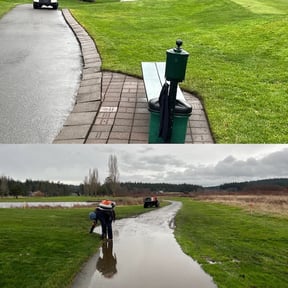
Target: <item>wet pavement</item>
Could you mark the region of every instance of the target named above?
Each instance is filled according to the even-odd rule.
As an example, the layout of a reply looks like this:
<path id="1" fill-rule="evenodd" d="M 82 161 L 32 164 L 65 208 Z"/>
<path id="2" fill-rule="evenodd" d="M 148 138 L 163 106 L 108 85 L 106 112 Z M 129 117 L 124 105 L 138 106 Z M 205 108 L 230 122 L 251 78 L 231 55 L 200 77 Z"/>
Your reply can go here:
<path id="1" fill-rule="evenodd" d="M 173 202 L 171 205 L 146 213 L 135 218 L 123 219 L 115 222 L 113 229 L 114 235 L 114 240 L 110 242 L 105 240 L 99 251 L 86 265 L 76 278 L 72 286 L 73 288 L 103 287 L 107 288 L 122 287 L 133 287 L 168 288 L 172 287 L 207 288 L 217 287 L 214 283 L 212 278 L 202 270 L 199 264 L 190 257 L 184 254 L 175 239 L 173 233 L 173 220 L 176 213 L 181 206 L 181 202 Z M 95 232 L 100 234 L 100 228 L 98 225 Z"/>
<path id="2" fill-rule="evenodd" d="M 149 114 L 143 80 L 139 78 L 133 77 L 127 75 L 105 71 L 101 71 L 101 59 L 94 42 L 85 30 L 80 26 L 67 9 L 63 9 L 63 15 L 69 25 L 74 32 L 81 46 L 83 58 L 83 73 L 74 108 L 64 124 L 63 128 L 52 143 L 73 143 L 77 144 L 108 143 L 148 143 L 149 125 Z M 192 107 L 192 114 L 189 119 L 186 135 L 185 143 L 214 143 L 214 142 L 203 106 L 199 99 L 190 93 L 184 92 L 185 99 Z"/>
<path id="3" fill-rule="evenodd" d="M 64 20 L 61 12 L 50 9 L 40 9 L 34 10 L 32 4 L 17 6 L 0 19 L 0 137 L 0 143 L 51 143 L 57 135 L 74 106 L 75 98 L 79 84 L 82 66 L 81 53 L 78 42 L 73 33 Z"/>

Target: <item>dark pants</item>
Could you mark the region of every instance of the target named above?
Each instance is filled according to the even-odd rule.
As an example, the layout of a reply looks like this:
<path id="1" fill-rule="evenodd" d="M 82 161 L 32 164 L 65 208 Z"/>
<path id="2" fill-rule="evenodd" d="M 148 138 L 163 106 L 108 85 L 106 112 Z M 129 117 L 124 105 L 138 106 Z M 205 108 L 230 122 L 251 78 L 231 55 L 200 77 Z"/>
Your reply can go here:
<path id="1" fill-rule="evenodd" d="M 113 239 L 112 228 L 112 220 L 111 215 L 107 214 L 104 212 L 98 212 L 97 215 L 101 223 L 102 231 L 102 239 L 105 239 L 107 236 L 107 232 L 108 234 L 108 239 Z"/>

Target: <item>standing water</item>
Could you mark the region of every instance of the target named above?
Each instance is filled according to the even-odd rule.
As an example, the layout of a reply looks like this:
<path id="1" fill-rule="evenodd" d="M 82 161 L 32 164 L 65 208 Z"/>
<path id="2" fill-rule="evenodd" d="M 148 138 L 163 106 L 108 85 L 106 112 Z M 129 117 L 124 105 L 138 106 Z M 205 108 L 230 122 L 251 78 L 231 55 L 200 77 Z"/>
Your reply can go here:
<path id="1" fill-rule="evenodd" d="M 114 234 L 114 238 L 113 242 L 105 241 L 99 251 L 87 264 L 75 280 L 73 287 L 91 287 L 104 288 L 124 287 L 151 288 L 155 287 L 160 288 L 178 287 L 201 288 L 213 288 L 217 287 L 210 276 L 203 271 L 198 263 L 188 256 L 184 254 L 174 237 L 171 225 L 176 213 L 181 207 L 181 202 L 174 202 L 170 205 L 136 217 L 116 221 L 113 229 Z M 101 233 L 99 225 L 93 232 Z"/>

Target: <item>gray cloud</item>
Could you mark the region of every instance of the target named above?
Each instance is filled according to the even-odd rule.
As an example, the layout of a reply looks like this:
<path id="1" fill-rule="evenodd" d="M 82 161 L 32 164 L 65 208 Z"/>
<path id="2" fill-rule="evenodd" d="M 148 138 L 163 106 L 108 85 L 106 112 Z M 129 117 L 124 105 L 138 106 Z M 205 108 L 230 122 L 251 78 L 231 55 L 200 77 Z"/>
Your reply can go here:
<path id="1" fill-rule="evenodd" d="M 226 181 L 243 181 L 274 177 L 288 177 L 288 149 L 286 148 L 281 151 L 273 152 L 261 158 L 254 157 L 250 157 L 244 160 L 238 159 L 234 156 L 230 155 L 219 161 L 213 164 L 201 165 L 196 166 L 192 164 L 188 165 L 184 172 L 173 172 L 169 174 L 168 179 L 180 179 L 184 182 L 189 182 L 202 185 L 209 185 L 220 184 Z"/>
<path id="2" fill-rule="evenodd" d="M 0 175 L 6 175 L 18 180 L 33 179 L 39 179 L 75 183 L 79 184 L 88 173 L 90 168 L 97 168 L 102 181 L 108 176 L 108 160 L 110 154 L 117 155 L 121 181 L 151 182 L 190 183 L 202 185 L 217 185 L 224 182 L 250 180 L 273 177 L 288 177 L 288 145 L 157 145 L 109 145 L 0 145 Z"/>

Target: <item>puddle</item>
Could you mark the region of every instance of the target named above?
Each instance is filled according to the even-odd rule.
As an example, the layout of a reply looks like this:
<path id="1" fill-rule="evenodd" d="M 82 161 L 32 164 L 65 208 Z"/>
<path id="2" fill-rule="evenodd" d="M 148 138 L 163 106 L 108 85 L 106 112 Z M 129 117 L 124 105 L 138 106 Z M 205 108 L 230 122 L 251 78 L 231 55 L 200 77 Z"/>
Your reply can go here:
<path id="1" fill-rule="evenodd" d="M 210 276 L 203 271 L 198 263 L 183 253 L 175 239 L 171 228 L 174 224 L 173 219 L 177 211 L 181 206 L 181 202 L 174 202 L 170 205 L 153 211 L 139 216 L 139 217 L 120 220 L 115 222 L 113 230 L 114 234 L 114 238 L 113 242 L 105 241 L 99 251 L 89 262 L 79 274 L 72 287 L 82 288 L 95 287 L 99 288 L 103 287 L 107 288 L 120 287 L 154 288 L 152 287 L 163 288 L 175 287 L 204 288 L 217 287 Z M 97 227 L 95 232 L 100 234 L 100 227 Z"/>
<path id="2" fill-rule="evenodd" d="M 71 208 L 81 206 L 90 206 L 93 204 L 90 202 L 1 202 L 0 204 L 0 208 L 18 208 L 45 207 L 62 207 Z"/>

